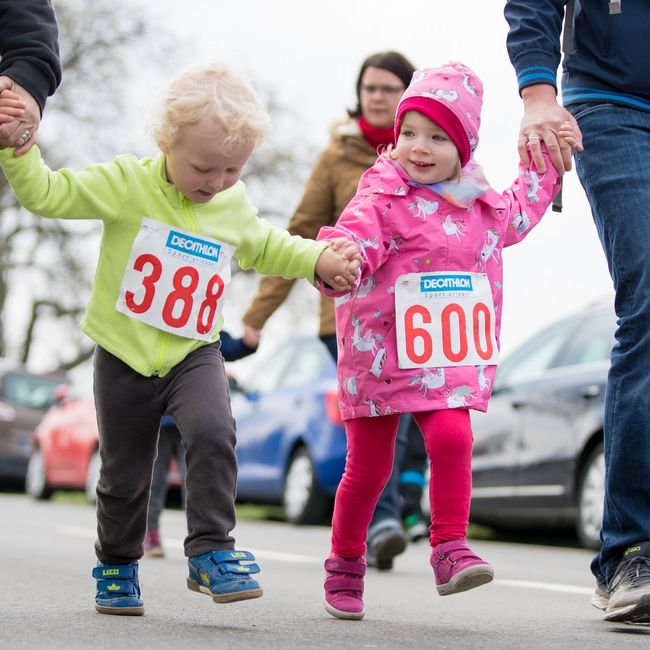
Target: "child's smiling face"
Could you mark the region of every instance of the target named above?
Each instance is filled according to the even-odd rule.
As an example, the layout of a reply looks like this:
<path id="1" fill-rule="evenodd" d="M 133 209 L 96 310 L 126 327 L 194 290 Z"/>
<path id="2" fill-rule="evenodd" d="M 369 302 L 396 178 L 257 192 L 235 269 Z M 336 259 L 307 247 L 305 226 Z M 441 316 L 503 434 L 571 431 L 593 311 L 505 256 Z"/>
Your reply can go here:
<path id="1" fill-rule="evenodd" d="M 198 124 L 181 127 L 176 143 L 170 146 L 160 142 L 160 149 L 166 156 L 166 171 L 168 180 L 190 201 L 200 204 L 208 202 L 217 194 L 233 186 L 239 179 L 243 168 L 250 157 L 255 147 L 253 142 L 241 144 L 224 152 L 223 144 L 225 135 L 221 127 L 209 120 L 204 120 Z"/>
<path id="2" fill-rule="evenodd" d="M 395 151 L 398 162 L 414 181 L 423 184 L 431 184 L 455 178 L 459 169 L 459 155 L 456 147 L 446 132 L 428 118 L 416 111 L 408 111 L 404 116 L 400 129 Z"/>

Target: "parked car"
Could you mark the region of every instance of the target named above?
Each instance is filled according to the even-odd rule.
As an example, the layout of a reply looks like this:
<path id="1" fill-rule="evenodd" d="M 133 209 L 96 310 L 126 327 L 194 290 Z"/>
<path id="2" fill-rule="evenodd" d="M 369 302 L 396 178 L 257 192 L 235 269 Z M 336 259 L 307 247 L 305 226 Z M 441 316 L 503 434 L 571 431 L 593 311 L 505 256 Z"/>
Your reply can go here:
<path id="1" fill-rule="evenodd" d="M 320 523 L 330 514 L 334 495 L 344 469 L 346 450 L 345 435 L 339 410 L 336 388 L 336 366 L 328 351 L 319 339 L 312 337 L 294 337 L 286 340 L 270 354 L 256 359 L 247 379 L 243 381 L 241 387 L 231 384 L 232 409 L 237 425 L 237 446 L 238 469 L 237 500 L 283 505 L 287 521 L 298 524 Z"/>
<path id="2" fill-rule="evenodd" d="M 504 361 L 498 370 L 487 413 L 472 412 L 474 439 L 471 521 L 498 527 L 573 526 L 581 543 L 588 548 L 598 548 L 604 497 L 603 405 L 611 349 L 614 343 L 615 317 L 611 301 L 607 300 L 553 324 L 529 339 Z"/>
<path id="3" fill-rule="evenodd" d="M 55 402 L 33 432 L 26 479 L 26 493 L 40 500 L 50 498 L 55 490 L 84 490 L 89 503 L 96 503 L 96 487 L 100 472 L 99 437 L 92 388 L 88 380 L 60 388 Z M 170 469 L 169 482 L 172 487 L 179 488 L 181 481 L 174 461 Z"/>
<path id="4" fill-rule="evenodd" d="M 31 435 L 34 428 L 54 401 L 56 388 L 67 381 L 65 375 L 41 375 L 32 373 L 23 367 L 3 359 L 0 363 L 0 479 L 19 482 L 25 479 L 31 445 Z"/>

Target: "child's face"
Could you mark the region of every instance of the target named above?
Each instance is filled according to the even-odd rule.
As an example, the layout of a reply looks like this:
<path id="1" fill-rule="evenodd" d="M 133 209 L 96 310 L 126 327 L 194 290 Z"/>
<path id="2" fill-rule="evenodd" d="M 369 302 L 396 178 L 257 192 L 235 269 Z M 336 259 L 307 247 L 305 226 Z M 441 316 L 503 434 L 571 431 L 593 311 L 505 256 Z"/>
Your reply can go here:
<path id="1" fill-rule="evenodd" d="M 437 183 L 454 177 L 458 169 L 459 154 L 457 148 L 447 134 L 432 121 L 417 111 L 409 111 L 405 115 L 401 125 L 395 151 L 398 162 L 414 181 L 423 184 Z"/>
<path id="2" fill-rule="evenodd" d="M 207 202 L 217 194 L 233 186 L 239 179 L 243 168 L 255 148 L 253 143 L 242 144 L 226 153 L 223 150 L 224 134 L 221 128 L 208 120 L 203 120 L 200 124 L 182 127 L 177 140 L 171 147 L 162 142 L 159 146 L 162 152 L 166 154 L 166 169 L 168 180 L 188 199 L 194 203 L 202 204 Z"/>

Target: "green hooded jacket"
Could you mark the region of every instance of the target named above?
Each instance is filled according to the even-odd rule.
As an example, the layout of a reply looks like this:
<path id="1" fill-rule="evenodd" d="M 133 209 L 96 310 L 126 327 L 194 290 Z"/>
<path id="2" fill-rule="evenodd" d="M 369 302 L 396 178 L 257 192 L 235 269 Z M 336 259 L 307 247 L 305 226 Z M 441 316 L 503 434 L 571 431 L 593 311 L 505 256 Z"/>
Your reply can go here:
<path id="1" fill-rule="evenodd" d="M 139 232 L 142 218 L 146 217 L 232 245 L 235 250 L 234 255 L 243 269 L 253 268 L 263 275 L 281 275 L 286 278 L 304 277 L 313 283 L 316 261 L 328 244 L 289 235 L 286 230 L 274 227 L 257 216 L 257 209 L 248 201 L 242 180 L 204 204 L 191 203 L 167 180 L 164 155 L 139 160 L 129 155 L 118 156 L 111 163 L 93 164 L 78 171 L 67 169 L 52 172 L 42 160 L 38 149 L 35 145 L 27 154 L 18 158 L 13 157 L 13 149 L 0 147 L 0 164 L 20 203 L 29 211 L 47 217 L 73 219 L 101 219 L 103 223 L 99 260 L 87 309 L 81 324 L 81 330 L 98 344 L 144 376 L 163 376 L 195 349 L 209 342 L 183 337 L 160 330 L 120 313 L 115 307 L 134 239 Z M 222 323 L 221 318 L 210 334 L 211 341 L 217 341 Z"/>

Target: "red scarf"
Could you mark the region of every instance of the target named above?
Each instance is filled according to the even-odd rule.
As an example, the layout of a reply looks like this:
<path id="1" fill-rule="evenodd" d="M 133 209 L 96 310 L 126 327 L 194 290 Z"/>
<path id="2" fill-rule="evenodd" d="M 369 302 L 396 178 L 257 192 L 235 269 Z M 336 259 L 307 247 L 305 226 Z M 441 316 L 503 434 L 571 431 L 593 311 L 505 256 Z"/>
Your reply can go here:
<path id="1" fill-rule="evenodd" d="M 386 146 L 390 144 L 394 144 L 394 126 L 383 128 L 373 127 L 362 115 L 358 119 L 359 127 L 364 138 L 376 152 L 380 146 Z"/>

